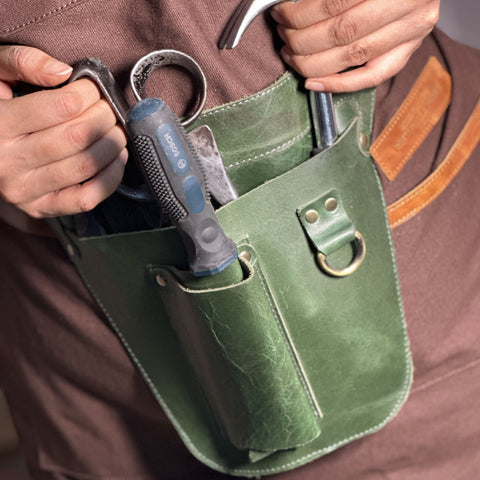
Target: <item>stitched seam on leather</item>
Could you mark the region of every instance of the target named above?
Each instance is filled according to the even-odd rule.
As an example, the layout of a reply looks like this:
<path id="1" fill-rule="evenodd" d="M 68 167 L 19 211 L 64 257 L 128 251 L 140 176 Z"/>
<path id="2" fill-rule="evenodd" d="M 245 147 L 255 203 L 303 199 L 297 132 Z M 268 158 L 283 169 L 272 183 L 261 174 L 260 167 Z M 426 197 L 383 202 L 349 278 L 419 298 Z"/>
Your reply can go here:
<path id="1" fill-rule="evenodd" d="M 452 370 L 440 376 L 430 380 L 412 389 L 411 394 L 417 393 L 428 389 L 436 384 L 455 376 L 475 367 L 480 366 L 480 358 L 468 363 L 462 366 Z"/>
<path id="2" fill-rule="evenodd" d="M 408 99 L 408 103 L 401 106 L 392 122 L 388 126 L 383 135 L 380 137 L 372 148 L 373 155 L 375 155 L 386 140 L 388 136 L 395 126 L 402 120 L 405 113 L 410 107 L 411 103 L 415 103 L 418 96 L 421 92 L 420 88 L 416 88 L 412 94 Z M 429 130 L 431 125 L 429 124 L 423 126 L 420 131 L 421 135 L 418 135 L 417 140 L 405 154 L 404 156 L 400 157 L 397 165 L 394 169 L 388 168 L 388 175 L 395 177 L 404 166 L 407 160 L 411 157 L 413 153 L 418 147 L 421 142 L 421 140 Z"/>
<path id="3" fill-rule="evenodd" d="M 79 273 L 87 287 L 109 321 L 110 324 L 126 350 L 141 373 L 147 384 L 169 419 L 190 451 L 201 461 L 215 469 L 225 470 L 225 466 L 218 464 L 198 450 L 196 446 L 170 409 L 157 389 L 154 383 L 122 333 L 94 290 L 78 264 L 77 266 Z"/>
<path id="4" fill-rule="evenodd" d="M 347 97 L 335 103 L 335 108 L 338 108 L 346 104 L 350 105 L 354 110 L 358 121 L 357 130 L 357 145 L 365 157 L 370 157 L 369 150 L 364 148 L 359 141 L 359 136 L 363 131 L 365 121 L 361 112 L 361 107 L 359 102 L 355 98 Z M 374 124 L 373 123 L 373 119 L 375 106 L 375 97 L 372 93 L 372 99 L 370 102 L 370 125 Z"/>
<path id="5" fill-rule="evenodd" d="M 389 422 L 396 414 L 398 410 L 405 402 L 411 388 L 413 377 L 413 368 L 411 352 L 406 320 L 403 305 L 402 295 L 394 244 L 391 230 L 386 202 L 383 192 L 383 189 L 379 175 L 373 161 L 373 157 L 370 155 L 370 167 L 373 171 L 381 198 L 384 222 L 386 229 L 395 279 L 395 284 L 397 296 L 397 302 L 401 315 L 402 327 L 404 338 L 404 356 L 406 369 L 404 382 L 403 386 L 402 395 L 398 400 L 390 413 L 384 421 L 383 425 Z M 370 122 L 370 131 L 373 127 L 375 106 L 375 93 L 371 97 Z"/>
<path id="6" fill-rule="evenodd" d="M 370 136 L 371 136 L 373 128 L 374 120 L 374 116 L 376 101 L 376 90 L 375 90 L 371 97 L 370 104 L 370 116 L 369 120 L 370 130 Z M 367 151 L 369 156 L 371 157 L 368 149 Z M 384 207 L 386 207 L 385 202 L 384 203 Z M 383 191 L 383 187 L 382 190 L 380 191 Z"/>
<path id="7" fill-rule="evenodd" d="M 286 141 L 280 145 L 260 154 L 253 156 L 243 160 L 238 161 L 232 164 L 225 167 L 227 170 L 232 169 L 241 165 L 257 160 L 275 153 L 279 153 L 291 146 L 294 143 L 307 135 L 311 130 L 310 124 L 304 130 L 292 138 Z"/>
<path id="8" fill-rule="evenodd" d="M 398 268 L 396 260 L 395 249 L 392 234 L 390 228 L 389 220 L 386 203 L 383 193 L 382 185 L 377 171 L 372 158 L 371 159 L 370 166 L 373 170 L 378 188 L 381 195 L 382 204 L 384 215 L 384 221 L 386 228 L 391 257 L 395 278 L 395 282 L 397 297 L 397 303 L 401 313 L 402 327 L 404 338 L 404 351 L 406 366 L 406 372 L 403 387 L 403 398 L 398 401 L 390 415 L 386 421 L 388 421 L 395 413 L 395 407 L 399 408 L 406 398 L 411 387 L 412 377 L 413 372 L 412 367 L 412 362 L 409 337 L 408 338 L 407 324 L 404 312 Z"/>
<path id="9" fill-rule="evenodd" d="M 407 198 L 402 199 L 396 206 L 400 207 L 406 204 L 412 198 L 416 197 L 437 180 L 435 178 L 441 175 L 441 173 L 451 164 L 446 162 L 446 163 L 442 165 L 430 176 L 426 180 L 412 195 Z M 440 191 L 435 192 L 432 199 L 437 197 L 440 192 L 450 183 L 451 179 L 455 177 L 455 176 L 459 170 L 457 166 L 451 174 L 446 177 L 446 183 Z M 430 203 L 430 199 L 426 200 L 420 209 L 426 204 Z M 453 153 L 454 155 L 458 150 L 456 147 Z"/>
<path id="10" fill-rule="evenodd" d="M 424 94 L 426 85 L 430 79 L 429 75 L 436 69 L 439 64 L 435 57 L 430 58 L 401 106 L 380 136 L 372 147 L 372 156 L 378 156 L 380 150 L 385 141 L 390 140 L 390 135 L 393 129 L 397 126 L 399 122 L 405 120 L 406 113 L 414 104 L 418 103 L 417 98 Z M 410 147 L 403 155 L 398 157 L 398 161 L 395 167 L 378 159 L 377 161 L 386 174 L 391 181 L 396 177 L 433 128 L 436 125 L 450 103 L 450 95 L 451 91 L 449 88 L 448 95 L 443 99 L 443 103 L 435 105 L 438 109 L 438 114 L 431 118 L 421 127 L 411 143 Z M 450 79 L 449 74 L 440 66 L 445 75 L 437 77 L 437 85 L 444 80 L 446 74 Z"/>
<path id="11" fill-rule="evenodd" d="M 463 156 L 461 151 L 464 146 L 464 138 L 470 136 L 469 128 L 477 122 L 479 122 L 480 102 L 478 102 L 473 111 L 457 139 L 441 165 L 421 184 L 402 198 L 388 207 L 390 214 L 410 202 L 414 202 L 415 198 L 419 197 L 424 190 L 441 177 L 442 172 L 448 168 L 453 164 L 454 167 L 452 171 L 442 182 L 441 186 L 420 204 L 410 210 L 400 218 L 391 224 L 391 228 L 395 228 L 416 215 L 437 198 L 449 185 L 463 167 L 471 154 Z M 460 158 L 456 157 L 460 154 Z"/>
<path id="12" fill-rule="evenodd" d="M 105 307 L 99 296 L 98 296 L 80 267 L 77 263 L 77 269 L 85 284 L 105 315 L 116 334 L 121 341 L 124 347 L 141 373 L 153 394 L 161 406 L 165 413 L 182 437 L 185 443 L 191 451 L 195 453 L 199 459 L 201 459 L 208 465 L 217 465 L 198 450 L 188 435 L 183 429 L 157 389 L 154 383 L 138 358 L 130 346 L 126 339 Z"/>
<path id="13" fill-rule="evenodd" d="M 321 412 L 312 392 L 311 388 L 306 379 L 306 376 L 302 365 L 294 349 L 293 343 L 290 338 L 286 329 L 286 327 L 280 316 L 268 287 L 267 282 L 261 270 L 257 267 L 257 274 L 263 289 L 265 297 L 267 298 L 268 303 L 284 341 L 299 379 L 307 396 L 309 402 L 314 414 L 316 417 L 321 416 Z"/>
<path id="14" fill-rule="evenodd" d="M 17 25 L 3 30 L 2 33 L 6 34 L 11 33 L 17 30 L 36 23 L 45 19 L 52 15 L 60 12 L 64 10 L 77 3 L 82 2 L 87 0 L 71 0 L 71 1 L 46 13 L 37 17 L 33 19 Z"/>
<path id="15" fill-rule="evenodd" d="M 402 326 L 404 334 L 404 349 L 406 365 L 406 371 L 405 378 L 401 395 L 385 419 L 376 425 L 354 435 L 318 450 L 296 460 L 282 465 L 277 468 L 250 470 L 234 469 L 233 471 L 237 473 L 260 474 L 280 472 L 283 469 L 291 468 L 305 463 L 310 459 L 316 458 L 322 454 L 328 453 L 352 441 L 363 437 L 377 431 L 387 424 L 397 413 L 399 409 L 405 401 L 408 393 L 412 375 L 412 367 L 410 355 L 410 346 L 407 333 L 406 324 L 401 298 L 401 294 L 395 257 L 393 253 L 393 241 L 389 229 L 388 216 L 384 212 L 384 218 L 387 228 L 389 245 L 394 268 L 397 297 L 397 301 L 400 307 L 402 314 Z M 372 161 L 370 166 L 374 171 L 377 184 L 379 189 L 381 189 L 380 181 Z M 382 194 L 382 203 L 385 211 L 385 201 Z"/>
<path id="16" fill-rule="evenodd" d="M 407 332 L 406 321 L 403 309 L 398 273 L 393 247 L 393 242 L 389 227 L 389 222 L 386 210 L 385 198 L 381 195 L 384 213 L 384 221 L 387 227 L 387 232 L 391 255 L 395 276 L 395 280 L 397 295 L 397 301 L 400 307 L 402 322 L 402 327 L 404 334 L 404 350 L 406 366 L 405 378 L 401 395 L 387 416 L 383 421 L 372 427 L 335 443 L 320 449 L 296 460 L 282 465 L 276 468 L 260 469 L 255 470 L 233 469 L 231 472 L 247 474 L 262 474 L 279 472 L 283 469 L 290 468 L 301 465 L 309 460 L 330 452 L 343 445 L 377 431 L 387 424 L 396 414 L 405 401 L 408 393 L 412 377 L 412 366 L 410 352 L 410 345 Z M 379 191 L 382 192 L 381 183 L 372 160 L 370 165 L 374 172 Z M 374 98 L 372 102 L 374 106 Z"/>
<path id="17" fill-rule="evenodd" d="M 262 97 L 278 89 L 291 78 L 291 74 L 287 73 L 289 74 L 284 74 L 285 78 L 279 80 L 277 84 L 270 87 L 264 90 L 246 98 L 221 107 L 214 108 L 210 110 L 203 113 L 202 117 L 210 116 L 214 116 L 218 114 L 227 110 L 231 110 L 249 103 Z"/>
<path id="18" fill-rule="evenodd" d="M 215 469 L 226 473 L 255 474 L 277 473 L 284 469 L 293 467 L 303 464 L 309 460 L 331 451 L 343 445 L 380 429 L 394 417 L 398 410 L 405 400 L 405 397 L 408 392 L 412 369 L 410 361 L 410 353 L 408 337 L 406 334 L 406 325 L 403 310 L 401 307 L 402 314 L 403 328 L 405 335 L 405 348 L 407 364 L 404 388 L 402 391 L 403 396 L 396 402 L 388 416 L 381 422 L 375 426 L 335 443 L 320 449 L 296 460 L 280 466 L 276 468 L 258 469 L 254 470 L 244 469 L 230 469 L 227 465 L 218 463 L 212 460 L 197 449 L 196 445 L 192 442 L 189 436 L 183 429 L 164 401 L 153 382 L 145 370 L 112 318 L 87 280 L 79 265 L 77 265 L 78 270 L 83 280 L 96 300 L 129 354 L 141 373 L 170 420 L 177 430 L 190 451 L 199 459 L 207 465 Z M 392 248 L 393 243 L 391 236 L 388 230 L 388 238 L 391 250 L 396 278 L 397 300 L 401 306 L 401 300 L 399 295 L 400 289 L 396 264 Z M 372 161 L 371 166 L 374 172 L 377 184 L 379 189 L 381 189 L 381 185 L 376 171 Z M 385 221 L 388 226 L 388 219 L 385 213 Z M 382 194 L 382 202 L 385 208 L 385 202 Z"/>
<path id="19" fill-rule="evenodd" d="M 346 104 L 349 104 L 354 109 L 356 113 L 356 117 L 358 120 L 359 128 L 363 128 L 363 119 L 361 113 L 361 109 L 360 105 L 356 99 L 352 98 L 344 98 L 337 103 L 335 103 L 335 107 L 338 108 Z"/>
<path id="20" fill-rule="evenodd" d="M 226 465 L 219 464 L 203 454 L 196 446 L 188 434 L 182 427 L 173 413 L 165 402 L 148 373 L 144 368 L 142 364 L 130 346 L 128 342 L 105 307 L 88 280 L 79 264 L 77 264 L 77 269 L 82 279 L 108 320 L 111 326 L 122 343 L 124 347 L 139 370 L 150 389 L 171 422 L 192 454 L 193 454 L 206 465 L 217 470 L 225 472 L 229 471 Z M 306 392 L 315 415 L 317 414 L 313 401 L 307 390 Z M 262 275 L 259 276 L 263 287 Z M 244 472 L 244 470 L 240 470 L 232 469 L 236 471 Z M 263 470 L 258 473 L 266 473 Z M 252 471 L 252 473 L 257 473 L 257 471 Z M 295 368 L 297 367 L 294 360 Z M 282 335 L 285 333 L 282 330 Z"/>

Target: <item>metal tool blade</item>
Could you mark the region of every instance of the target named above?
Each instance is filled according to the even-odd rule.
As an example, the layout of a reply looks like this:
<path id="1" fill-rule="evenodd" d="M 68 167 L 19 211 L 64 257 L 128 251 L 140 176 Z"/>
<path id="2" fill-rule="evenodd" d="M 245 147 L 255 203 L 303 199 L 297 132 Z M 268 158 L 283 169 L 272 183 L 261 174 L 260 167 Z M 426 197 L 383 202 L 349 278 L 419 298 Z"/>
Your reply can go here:
<path id="1" fill-rule="evenodd" d="M 208 126 L 202 125 L 188 133 L 189 138 L 198 155 L 199 160 L 203 167 L 207 180 L 209 193 L 222 206 L 238 198 L 238 192 L 228 176 L 212 131 Z"/>

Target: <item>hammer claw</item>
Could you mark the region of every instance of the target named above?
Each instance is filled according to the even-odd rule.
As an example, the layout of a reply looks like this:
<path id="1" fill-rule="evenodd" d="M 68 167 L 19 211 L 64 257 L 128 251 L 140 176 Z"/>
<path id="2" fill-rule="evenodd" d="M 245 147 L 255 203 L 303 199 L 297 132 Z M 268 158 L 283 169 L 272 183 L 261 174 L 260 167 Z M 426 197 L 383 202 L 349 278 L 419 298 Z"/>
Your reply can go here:
<path id="1" fill-rule="evenodd" d="M 235 11 L 225 29 L 221 37 L 218 45 L 220 49 L 232 49 L 237 45 L 250 24 L 255 18 L 266 10 L 274 5 L 287 0 L 242 0 Z M 300 0 L 290 0 L 295 2 Z"/>

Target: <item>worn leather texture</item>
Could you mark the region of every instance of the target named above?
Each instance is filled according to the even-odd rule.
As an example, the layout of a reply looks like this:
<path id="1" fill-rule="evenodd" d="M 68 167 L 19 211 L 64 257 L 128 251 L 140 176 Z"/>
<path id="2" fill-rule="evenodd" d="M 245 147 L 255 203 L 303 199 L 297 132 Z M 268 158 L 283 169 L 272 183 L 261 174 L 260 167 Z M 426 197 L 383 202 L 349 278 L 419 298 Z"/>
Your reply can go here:
<path id="1" fill-rule="evenodd" d="M 450 74 L 445 70 L 436 57 L 432 55 L 405 99 L 393 117 L 371 147 L 371 154 L 390 181 L 394 180 L 402 170 L 442 117 L 451 102 L 452 87 Z"/>
<path id="2" fill-rule="evenodd" d="M 305 100 L 305 95 L 298 87 L 298 82 L 288 73 L 281 77 L 271 86 L 255 95 L 205 112 L 192 128 L 200 124 L 207 124 L 213 131 L 227 171 L 241 195 L 262 184 L 265 180 L 278 176 L 301 163 L 310 156 L 313 147 L 313 143 L 308 104 Z"/>
<path id="3" fill-rule="evenodd" d="M 220 288 L 199 289 L 196 280 L 169 268 L 153 268 L 153 273 L 165 279 L 168 285 L 158 291 L 185 354 L 195 371 L 210 404 L 231 443 L 238 449 L 267 452 L 292 448 L 309 443 L 320 434 L 319 419 L 320 415 L 302 371 L 300 360 L 295 352 L 282 316 L 278 310 L 259 262 L 254 263 L 244 262 L 244 277 L 239 283 L 226 283 Z"/>
<path id="4" fill-rule="evenodd" d="M 186 271 L 186 254 L 174 228 L 78 239 L 65 227 L 58 234 L 83 278 L 189 450 L 202 462 L 219 471 L 246 477 L 265 475 L 295 468 L 381 428 L 395 416 L 408 395 L 412 374 L 411 359 L 389 226 L 379 181 L 368 150 L 374 103 L 374 91 L 335 96 L 341 136 L 331 148 L 308 159 L 312 145 L 306 95 L 300 91 L 292 76 L 280 80 L 281 86 L 260 93 L 255 99 L 224 107 L 223 113 L 208 114 L 202 119 L 212 127 L 232 178 L 242 195 L 216 212 L 225 231 L 238 245 L 241 260 L 219 277 L 196 279 Z M 367 254 L 358 271 L 344 278 L 334 278 L 323 272 L 316 259 L 317 249 L 298 215 L 306 206 L 315 205 L 333 192 L 341 205 L 340 221 L 326 222 L 325 229 L 333 225 L 343 238 L 327 232 L 330 263 L 340 267 L 349 263 L 354 255 L 350 232 L 357 229 L 365 239 Z M 297 114 L 287 135 L 282 138 L 293 96 Z M 290 96 L 277 93 L 283 87 L 291 92 Z M 321 223 L 315 226 L 315 238 L 321 233 Z M 235 112 L 222 132 L 229 112 Z"/>

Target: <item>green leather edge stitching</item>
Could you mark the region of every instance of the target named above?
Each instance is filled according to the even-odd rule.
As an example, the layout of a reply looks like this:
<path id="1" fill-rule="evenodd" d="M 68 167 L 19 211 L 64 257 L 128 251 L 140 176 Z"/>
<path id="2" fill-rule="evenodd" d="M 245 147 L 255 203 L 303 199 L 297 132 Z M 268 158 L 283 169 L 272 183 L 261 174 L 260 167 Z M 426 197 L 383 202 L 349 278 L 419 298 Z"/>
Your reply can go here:
<path id="1" fill-rule="evenodd" d="M 181 427 L 179 423 L 157 390 L 154 384 L 131 348 L 123 335 L 84 275 L 79 262 L 76 262 L 78 270 L 84 282 L 108 319 L 112 328 L 120 339 L 128 353 L 150 387 L 152 392 L 192 454 L 208 466 L 220 472 L 232 475 L 252 477 L 257 475 L 277 473 L 303 465 L 309 461 L 332 451 L 343 445 L 377 431 L 387 424 L 397 413 L 406 400 L 410 389 L 413 372 L 410 350 L 410 345 L 407 333 L 406 321 L 401 300 L 401 294 L 393 243 L 384 199 L 382 195 L 382 202 L 384 209 L 384 217 L 388 232 L 388 238 L 394 269 L 396 276 L 395 280 L 397 295 L 397 301 L 400 307 L 402 318 L 402 329 L 404 333 L 404 349 L 406 364 L 406 373 L 401 396 L 383 421 L 372 427 L 328 446 L 320 449 L 291 462 L 273 468 L 255 469 L 242 469 L 230 468 L 226 465 L 217 463 L 212 460 L 199 451 L 188 435 Z M 375 105 L 375 95 L 371 94 L 370 122 L 373 118 Z M 370 166 L 374 172 L 378 188 L 382 190 L 377 172 L 372 162 Z M 361 123 L 356 131 L 360 133 Z M 67 240 L 63 234 L 63 241 Z"/>

